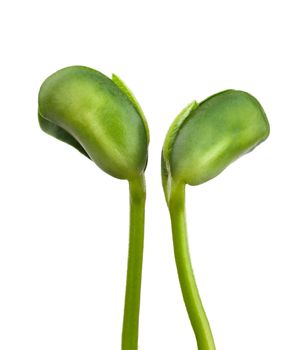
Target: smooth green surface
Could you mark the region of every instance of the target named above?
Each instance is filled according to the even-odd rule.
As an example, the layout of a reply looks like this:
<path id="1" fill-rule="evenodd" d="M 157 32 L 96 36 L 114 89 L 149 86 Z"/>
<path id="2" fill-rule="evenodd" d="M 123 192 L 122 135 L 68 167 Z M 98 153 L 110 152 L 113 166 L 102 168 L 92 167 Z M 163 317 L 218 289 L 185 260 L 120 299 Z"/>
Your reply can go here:
<path id="1" fill-rule="evenodd" d="M 87 157 L 89 158 L 88 154 L 86 152 L 79 142 L 65 130 L 57 125 L 57 124 L 53 123 L 48 120 L 44 118 L 39 114 L 38 113 L 39 124 L 42 130 L 46 133 L 54 137 L 59 140 L 64 142 L 74 147 L 75 148 Z"/>
<path id="2" fill-rule="evenodd" d="M 130 98 L 130 91 L 124 86 L 122 90 L 117 84 L 119 78 L 115 76 L 116 83 L 98 71 L 83 66 L 73 66 L 58 71 L 45 80 L 40 90 L 39 97 L 39 116 L 41 128 L 50 134 L 72 145 L 87 155 L 100 167 L 106 172 L 115 177 L 123 179 L 132 179 L 142 174 L 145 168 L 147 160 L 148 132 L 145 119 L 141 114 L 141 109 L 139 110 L 137 101 L 133 103 L 134 97 Z M 47 121 L 55 126 L 55 128 L 49 127 Z"/>
<path id="3" fill-rule="evenodd" d="M 170 183 L 167 182 L 172 178 L 167 175 L 171 173 L 170 165 L 170 155 L 172 150 L 173 144 L 176 139 L 177 134 L 180 128 L 184 121 L 190 114 L 194 109 L 198 107 L 197 101 L 193 101 L 185 107 L 175 119 L 172 124 L 167 133 L 163 147 L 162 154 L 162 175 L 163 187 L 166 197 L 168 196 L 167 192 L 170 187 Z"/>
<path id="4" fill-rule="evenodd" d="M 166 194 L 170 193 L 171 182 L 175 179 L 180 182 L 192 185 L 198 185 L 211 179 L 216 176 L 221 172 L 231 163 L 242 155 L 250 151 L 267 138 L 269 134 L 269 125 L 264 110 L 256 99 L 246 92 L 234 90 L 227 90 L 212 96 L 199 104 L 197 108 L 192 108 L 188 116 L 185 115 L 184 119 L 181 123 L 179 129 L 176 120 L 172 124 L 166 138 L 164 146 L 170 144 L 170 135 L 172 135 L 172 148 L 167 152 L 163 149 L 163 158 L 165 170 L 162 174 L 164 187 Z"/>
<path id="5" fill-rule="evenodd" d="M 189 253 L 185 212 L 185 185 L 178 184 L 172 186 L 172 191 L 170 198 L 169 208 L 172 226 L 174 252 L 177 269 L 182 293 L 191 324 L 192 326 L 197 340 L 198 350 L 215 350 L 215 346 L 209 323 L 204 310 L 200 297 L 193 273 L 191 261 Z"/>
<path id="6" fill-rule="evenodd" d="M 137 350 L 138 346 L 139 315 L 140 303 L 141 276 L 142 274 L 143 250 L 144 238 L 144 223 L 145 201 L 145 187 L 144 176 L 134 180 L 129 183 L 130 193 L 130 227 L 129 246 L 128 261 L 127 278 L 125 299 L 124 314 L 122 337 L 122 350 Z"/>
<path id="7" fill-rule="evenodd" d="M 112 81 L 122 90 L 129 99 L 130 100 L 140 116 L 141 117 L 145 127 L 145 129 L 147 136 L 147 142 L 149 143 L 150 138 L 148 126 L 144 113 L 136 98 L 130 89 L 126 86 L 125 82 L 121 80 L 122 79 L 115 74 L 112 74 Z"/>

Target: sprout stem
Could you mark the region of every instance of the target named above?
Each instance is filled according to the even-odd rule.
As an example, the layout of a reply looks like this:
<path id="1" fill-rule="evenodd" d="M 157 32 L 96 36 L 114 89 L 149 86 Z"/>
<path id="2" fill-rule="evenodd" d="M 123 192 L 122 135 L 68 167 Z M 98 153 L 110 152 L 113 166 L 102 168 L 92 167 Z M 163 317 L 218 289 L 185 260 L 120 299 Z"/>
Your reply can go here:
<path id="1" fill-rule="evenodd" d="M 145 200 L 146 196 L 145 189 L 145 182 L 144 177 L 142 174 L 139 178 L 129 181 L 130 201 L 130 224 L 129 241 L 128 262 L 126 288 L 125 296 L 124 315 L 122 335 L 122 350 L 138 350 L 138 345 L 139 317 L 141 281 L 143 256 L 144 234 L 144 222 Z"/>
<path id="2" fill-rule="evenodd" d="M 215 350 L 215 346 L 209 323 L 204 310 L 193 273 L 191 261 L 189 253 L 186 222 L 185 217 L 185 184 L 173 184 L 172 187 L 169 203 L 169 208 L 172 226 L 174 252 L 179 280 L 186 308 L 197 340 L 198 350 Z"/>

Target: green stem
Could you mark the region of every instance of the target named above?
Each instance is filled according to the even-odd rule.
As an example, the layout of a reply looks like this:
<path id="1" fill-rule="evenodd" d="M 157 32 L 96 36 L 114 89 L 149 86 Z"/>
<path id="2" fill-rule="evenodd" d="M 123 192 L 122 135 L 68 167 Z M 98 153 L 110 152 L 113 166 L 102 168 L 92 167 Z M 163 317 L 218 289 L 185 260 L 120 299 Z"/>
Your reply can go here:
<path id="1" fill-rule="evenodd" d="M 198 350 L 215 350 L 215 346 L 209 323 L 204 310 L 193 273 L 191 261 L 189 253 L 186 222 L 185 217 L 185 184 L 173 184 L 169 202 L 169 208 L 172 225 L 174 251 L 178 274 L 179 279 L 184 300 L 189 317 L 197 340 Z"/>
<path id="2" fill-rule="evenodd" d="M 138 346 L 139 315 L 141 282 L 143 255 L 144 233 L 144 222 L 145 200 L 145 186 L 144 175 L 136 179 L 129 181 L 130 199 L 130 221 L 129 244 L 128 260 L 127 277 L 125 297 L 124 314 L 122 337 L 122 350 L 137 350 Z"/>

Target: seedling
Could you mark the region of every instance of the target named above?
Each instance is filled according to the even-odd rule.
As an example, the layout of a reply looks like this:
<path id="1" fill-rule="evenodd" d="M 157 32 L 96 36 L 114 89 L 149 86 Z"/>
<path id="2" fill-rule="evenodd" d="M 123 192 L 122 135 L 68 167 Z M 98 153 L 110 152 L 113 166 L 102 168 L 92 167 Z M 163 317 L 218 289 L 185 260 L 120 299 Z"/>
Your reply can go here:
<path id="1" fill-rule="evenodd" d="M 147 162 L 147 152 L 149 140 L 148 126 L 142 111 L 134 96 L 121 80 L 115 75 L 110 79 L 101 73 L 90 68 L 79 66 L 73 66 L 58 71 L 45 80 L 41 87 L 39 94 L 39 122 L 43 131 L 73 146 L 90 159 L 104 171 L 116 178 L 128 180 L 130 195 L 130 228 L 128 262 L 123 326 L 122 335 L 122 350 L 136 350 L 138 341 L 139 314 L 144 232 L 145 186 L 144 173 Z"/>
<path id="2" fill-rule="evenodd" d="M 199 185 L 215 177 L 231 163 L 242 155 L 249 152 L 269 136 L 269 124 L 264 111 L 260 104 L 253 96 L 241 91 L 227 90 L 212 96 L 199 104 L 193 102 L 184 109 L 174 121 L 167 134 L 162 151 L 162 182 L 166 200 L 169 209 L 172 227 L 174 251 L 178 275 L 185 304 L 196 338 L 199 350 L 214 350 L 215 346 L 211 330 L 202 304 L 193 273 L 188 247 L 187 230 L 185 215 L 185 185 Z"/>

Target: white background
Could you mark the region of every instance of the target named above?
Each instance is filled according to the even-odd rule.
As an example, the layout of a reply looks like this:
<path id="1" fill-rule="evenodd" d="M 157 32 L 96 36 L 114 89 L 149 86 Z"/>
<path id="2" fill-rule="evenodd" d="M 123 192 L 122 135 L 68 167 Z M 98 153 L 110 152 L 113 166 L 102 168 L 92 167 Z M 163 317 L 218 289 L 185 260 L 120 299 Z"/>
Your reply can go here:
<path id="1" fill-rule="evenodd" d="M 198 284 L 211 325 L 218 350 L 293 350 L 293 286 L 292 161 L 293 139 L 292 96 L 293 66 L 292 43 L 293 24 L 290 1 L 225 0 L 219 1 L 88 1 L 3 1 L 0 10 L 1 60 L 0 90 L 1 209 L 0 230 L 0 350 L 70 350 L 119 349 L 123 309 L 128 237 L 128 183 L 109 177 L 74 149 L 42 133 L 37 124 L 37 97 L 39 86 L 48 75 L 63 67 L 76 64 L 90 66 L 110 76 L 112 72 L 118 74 L 134 92 L 147 117 L 151 134 L 148 169 L 146 173 L 148 190 L 139 346 L 141 350 L 181 349 L 188 350 L 197 348 L 182 300 L 173 257 L 169 218 L 160 182 L 160 152 L 165 134 L 174 117 L 193 99 L 201 100 L 219 91 L 229 88 L 245 90 L 257 97 L 267 113 L 271 126 L 271 134 L 268 140 L 248 155 L 233 164 L 215 179 L 201 186 L 187 188 L 187 208 L 191 255 Z"/>

